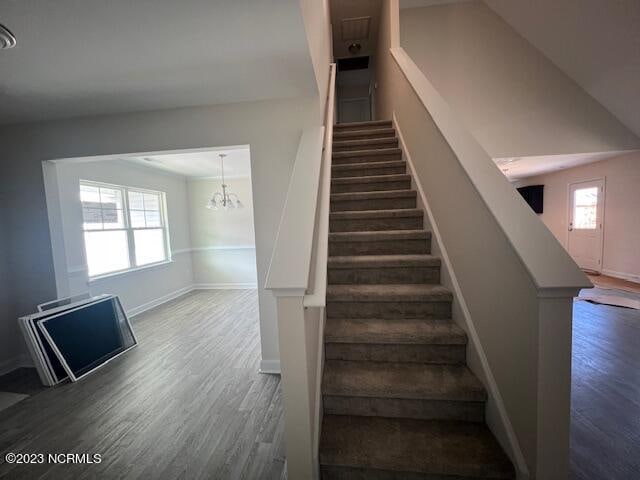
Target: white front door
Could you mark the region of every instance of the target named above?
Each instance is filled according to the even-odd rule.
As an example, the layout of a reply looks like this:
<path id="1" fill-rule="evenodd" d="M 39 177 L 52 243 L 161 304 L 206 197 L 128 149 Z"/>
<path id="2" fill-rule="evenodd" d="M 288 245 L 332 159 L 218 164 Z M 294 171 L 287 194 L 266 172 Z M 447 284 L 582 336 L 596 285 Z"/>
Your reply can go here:
<path id="1" fill-rule="evenodd" d="M 599 272 L 602 270 L 602 251 L 603 231 L 604 179 L 577 183 L 569 185 L 569 215 L 568 238 L 568 250 L 571 256 L 582 269 Z"/>

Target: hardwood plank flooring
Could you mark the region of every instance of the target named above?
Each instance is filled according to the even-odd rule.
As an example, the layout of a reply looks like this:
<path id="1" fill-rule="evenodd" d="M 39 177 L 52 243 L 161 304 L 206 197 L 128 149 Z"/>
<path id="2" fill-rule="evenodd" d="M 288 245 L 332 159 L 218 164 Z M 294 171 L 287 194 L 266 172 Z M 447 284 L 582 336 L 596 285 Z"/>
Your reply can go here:
<path id="1" fill-rule="evenodd" d="M 258 375 L 259 345 L 256 291 L 196 291 L 135 318 L 134 327 L 142 345 L 81 382 L 44 390 L 0 413 L 0 477 L 15 479 L 123 478 L 184 479 L 280 479 L 284 468 L 283 423 L 279 376 Z M 625 480 L 640 477 L 640 311 L 576 301 L 574 305 L 571 480 Z M 97 465 L 8 465 L 3 461 L 4 453 L 11 452 L 101 453 L 103 461 Z M 31 395 L 38 389 L 28 388 Z"/>
<path id="2" fill-rule="evenodd" d="M 574 305 L 572 386 L 571 469 L 573 480 L 627 480 L 640 478 L 640 311 L 576 301 Z"/>
<path id="3" fill-rule="evenodd" d="M 587 275 L 593 284 L 597 287 L 608 289 L 617 289 L 631 292 L 636 293 L 640 293 L 640 284 L 633 282 L 608 276 L 604 275 Z"/>
<path id="4" fill-rule="evenodd" d="M 15 479 L 116 479 L 215 479 L 281 479 L 284 467 L 283 424 L 279 376 L 258 374 L 258 365 L 260 352 L 257 295 L 255 290 L 218 290 L 194 292 L 137 317 L 133 325 L 141 345 L 80 382 L 47 389 L 1 412 L 0 423 L 0 477 Z M 11 465 L 4 462 L 5 452 L 26 453 L 99 453 L 103 458 L 101 464 L 50 465 Z"/>

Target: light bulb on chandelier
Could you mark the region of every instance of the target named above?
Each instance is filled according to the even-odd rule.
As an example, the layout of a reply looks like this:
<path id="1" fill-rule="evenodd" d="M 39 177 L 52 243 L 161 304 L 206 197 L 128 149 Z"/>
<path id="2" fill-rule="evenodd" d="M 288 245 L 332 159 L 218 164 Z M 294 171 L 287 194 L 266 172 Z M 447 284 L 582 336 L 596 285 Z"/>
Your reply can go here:
<path id="1" fill-rule="evenodd" d="M 231 193 L 227 191 L 228 186 L 225 184 L 224 169 L 224 159 L 227 155 L 223 153 L 219 154 L 221 162 L 222 192 L 215 192 L 209 200 L 207 201 L 206 208 L 213 210 L 219 210 L 220 207 L 225 210 L 238 208 L 239 209 L 245 207 L 238 197 L 235 193 Z"/>

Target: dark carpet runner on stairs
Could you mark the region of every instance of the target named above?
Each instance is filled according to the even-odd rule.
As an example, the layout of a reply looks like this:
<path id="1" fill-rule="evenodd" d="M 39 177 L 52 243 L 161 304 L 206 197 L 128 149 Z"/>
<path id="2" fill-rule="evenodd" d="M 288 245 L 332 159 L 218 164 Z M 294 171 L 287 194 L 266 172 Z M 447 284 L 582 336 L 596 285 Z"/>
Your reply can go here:
<path id="1" fill-rule="evenodd" d="M 325 362 L 322 385 L 324 415 L 320 448 L 322 479 L 430 479 L 434 480 L 493 479 L 514 479 L 515 473 L 512 465 L 484 422 L 486 393 L 482 384 L 466 366 L 466 333 L 451 320 L 452 293 L 440 284 L 440 259 L 431 255 L 431 233 L 424 229 L 423 212 L 418 208 L 416 191 L 411 189 L 411 179 L 391 121 L 335 125 L 333 143 L 327 305 L 327 321 L 325 331 Z"/>

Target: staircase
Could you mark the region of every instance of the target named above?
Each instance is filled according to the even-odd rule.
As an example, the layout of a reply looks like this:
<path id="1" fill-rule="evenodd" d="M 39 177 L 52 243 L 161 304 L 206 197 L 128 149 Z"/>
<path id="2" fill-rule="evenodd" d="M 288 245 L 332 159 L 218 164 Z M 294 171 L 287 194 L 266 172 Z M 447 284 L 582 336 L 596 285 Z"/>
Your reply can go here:
<path id="1" fill-rule="evenodd" d="M 339 124 L 334 128 L 327 297 L 325 339 L 325 363 L 322 384 L 324 416 L 320 449 L 322 479 L 430 479 L 434 480 L 493 479 L 514 479 L 515 475 L 512 464 L 484 423 L 486 393 L 481 383 L 466 366 L 466 333 L 451 320 L 452 293 L 440 284 L 440 259 L 430 255 L 431 234 L 423 227 L 423 211 L 417 208 L 417 199 L 391 121 Z"/>

